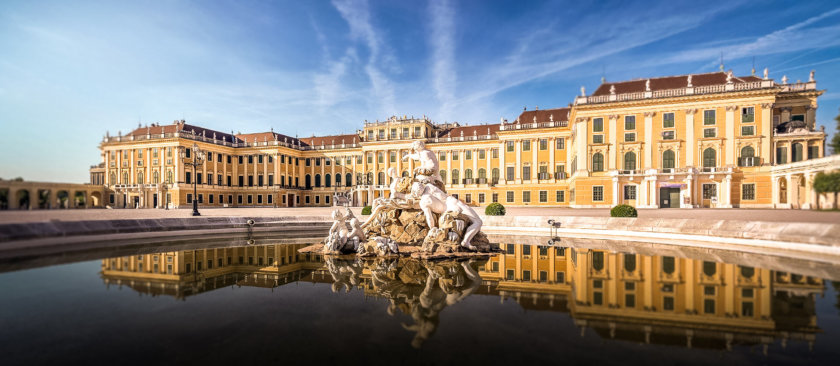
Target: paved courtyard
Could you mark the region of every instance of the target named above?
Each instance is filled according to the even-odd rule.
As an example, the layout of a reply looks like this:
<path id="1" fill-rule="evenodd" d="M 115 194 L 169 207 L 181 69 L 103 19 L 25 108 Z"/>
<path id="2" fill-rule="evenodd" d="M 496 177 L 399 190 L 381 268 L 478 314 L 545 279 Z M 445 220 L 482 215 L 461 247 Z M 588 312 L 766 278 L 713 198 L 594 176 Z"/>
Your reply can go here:
<path id="1" fill-rule="evenodd" d="M 782 210 L 758 209 L 639 209 L 639 216 L 644 218 L 711 219 L 792 222 L 840 223 L 840 211 Z M 191 209 L 162 210 L 156 209 L 94 209 L 80 210 L 38 210 L 26 211 L 10 210 L 0 211 L 0 223 L 27 222 L 57 220 L 67 221 L 90 220 L 176 218 L 190 217 Z M 208 208 L 199 210 L 203 216 L 236 216 L 249 217 L 272 216 L 296 216 L 329 215 L 333 208 L 329 207 L 302 207 L 298 208 Z M 574 216 L 605 217 L 609 216 L 609 209 L 581 209 L 559 208 L 507 207 L 507 215 L 522 216 Z M 361 208 L 352 208 L 355 214 L 360 216 Z M 483 206 L 476 211 L 483 214 Z"/>

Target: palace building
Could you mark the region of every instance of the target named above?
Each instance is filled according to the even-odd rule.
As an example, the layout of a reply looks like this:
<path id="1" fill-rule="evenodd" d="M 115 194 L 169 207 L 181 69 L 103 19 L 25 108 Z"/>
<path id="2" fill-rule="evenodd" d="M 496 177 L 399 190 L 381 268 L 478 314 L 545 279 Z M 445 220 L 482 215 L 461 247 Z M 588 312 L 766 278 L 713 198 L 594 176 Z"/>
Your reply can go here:
<path id="1" fill-rule="evenodd" d="M 436 123 L 426 117 L 394 116 L 384 121 L 365 122 L 361 130 L 344 135 L 297 138 L 270 131 L 246 134 L 216 131 L 179 121 L 141 126 L 125 135 L 105 136 L 101 144 L 102 162 L 91 168 L 91 182 L 102 182 L 106 189 L 105 204 L 115 207 L 187 207 L 195 198 L 204 207 L 277 207 L 351 205 L 370 205 L 375 198 L 388 194 L 387 170 L 392 167 L 405 176 L 413 170 L 415 162 L 402 160 L 414 141 L 422 141 L 439 156 L 440 173 L 449 191 L 468 204 L 481 206 L 494 202 L 515 206 L 608 207 L 621 203 L 650 208 L 740 207 L 813 208 L 819 198 L 809 185 L 816 172 L 840 168 L 838 157 L 824 157 L 826 133 L 815 129 L 818 91 L 812 72 L 807 82 L 788 83 L 786 76 L 780 84 L 766 77 L 733 75 L 731 71 L 603 83 L 588 96 L 583 89 L 567 108 L 525 110 L 513 121 L 502 120 L 495 124 L 464 125 Z M 195 145 L 207 155 L 205 161 L 194 171 L 182 157 Z M 197 196 L 193 198 L 193 183 L 197 183 Z"/>

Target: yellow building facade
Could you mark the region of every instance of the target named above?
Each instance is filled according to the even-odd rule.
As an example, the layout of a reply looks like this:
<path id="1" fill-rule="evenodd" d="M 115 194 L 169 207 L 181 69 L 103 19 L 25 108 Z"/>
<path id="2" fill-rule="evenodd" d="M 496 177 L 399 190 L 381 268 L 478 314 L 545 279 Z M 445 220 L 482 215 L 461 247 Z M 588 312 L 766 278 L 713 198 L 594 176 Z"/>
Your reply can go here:
<path id="1" fill-rule="evenodd" d="M 720 72 L 601 84 L 591 96 L 584 93 L 566 108 L 524 110 L 515 121 L 476 125 L 438 124 L 425 117 L 394 116 L 385 121 L 365 122 L 362 129 L 347 135 L 296 138 L 273 132 L 238 134 L 215 131 L 177 121 L 167 125 L 141 126 L 126 135 L 106 136 L 101 144 L 102 161 L 91 174 L 103 182 L 109 194 L 106 203 L 113 207 L 187 207 L 195 199 L 208 207 L 277 207 L 349 205 L 369 205 L 374 198 L 387 194 L 390 177 L 385 173 L 392 167 L 405 176 L 414 168 L 414 161 L 402 161 L 414 141 L 423 141 L 439 158 L 441 175 L 449 191 L 470 205 L 484 205 L 494 202 L 516 206 L 609 207 L 623 202 L 638 207 L 812 207 L 816 197 L 808 183 L 818 171 L 840 168 L 840 161 L 824 158 L 825 132 L 815 130 L 817 99 L 822 93 L 813 78 L 803 83 L 780 83 L 755 76 L 735 77 L 730 73 Z M 180 156 L 194 145 L 208 154 L 205 162 L 194 172 Z M 789 164 L 800 164 L 799 168 L 779 170 Z M 192 183 L 198 183 L 197 196 L 193 198 Z"/>

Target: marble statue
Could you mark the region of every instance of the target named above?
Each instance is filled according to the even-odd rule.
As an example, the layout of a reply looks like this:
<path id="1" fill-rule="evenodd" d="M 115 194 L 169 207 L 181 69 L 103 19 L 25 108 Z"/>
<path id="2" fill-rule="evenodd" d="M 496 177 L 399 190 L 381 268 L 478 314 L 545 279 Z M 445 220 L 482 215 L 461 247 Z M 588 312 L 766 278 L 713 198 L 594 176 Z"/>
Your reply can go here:
<path id="1" fill-rule="evenodd" d="M 364 232 L 359 221 L 350 210 L 349 208 L 345 208 L 347 212 L 343 213 L 338 208 L 332 212 L 332 218 L 334 221 L 325 240 L 324 251 L 334 253 L 341 253 L 356 252 L 360 246 L 366 240 Z"/>
<path id="2" fill-rule="evenodd" d="M 425 143 L 421 141 L 414 141 L 412 145 L 414 153 L 406 154 L 403 158 L 403 160 L 411 159 L 419 162 L 419 166 L 414 169 L 413 175 L 416 180 L 426 183 L 426 182 L 434 184 L 445 191 L 445 187 L 439 173 L 439 162 L 434 152 L 433 152 L 425 147 Z"/>
<path id="3" fill-rule="evenodd" d="M 763 78 L 764 80 L 768 80 L 769 74 L 769 70 L 768 68 L 764 68 L 763 74 Z"/>
<path id="4" fill-rule="evenodd" d="M 650 79 L 647 79 L 645 85 L 645 91 L 651 91 L 650 84 Z"/>

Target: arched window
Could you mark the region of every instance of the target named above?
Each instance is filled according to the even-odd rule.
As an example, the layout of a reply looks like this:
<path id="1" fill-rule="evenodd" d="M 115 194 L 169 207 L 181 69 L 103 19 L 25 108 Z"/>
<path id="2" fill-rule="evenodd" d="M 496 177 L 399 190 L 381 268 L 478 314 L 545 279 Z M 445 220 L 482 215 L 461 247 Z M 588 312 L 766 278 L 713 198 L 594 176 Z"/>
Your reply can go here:
<path id="1" fill-rule="evenodd" d="M 473 177 L 473 173 L 472 169 L 465 169 L 465 179 L 472 179 Z"/>
<path id="2" fill-rule="evenodd" d="M 604 253 L 602 252 L 592 252 L 592 266 L 594 270 L 598 271 L 602 271 L 604 268 Z"/>
<path id="3" fill-rule="evenodd" d="M 342 182 L 342 179 L 341 174 L 337 174 L 339 173 L 335 174 L 335 182 L 336 186 L 340 187 Z"/>
<path id="4" fill-rule="evenodd" d="M 345 184 L 348 186 L 352 186 L 352 174 L 350 173 L 346 173 L 345 176 Z"/>
<path id="5" fill-rule="evenodd" d="M 172 184 L 173 182 L 173 173 L 171 170 L 167 172 L 167 184 Z"/>
<path id="6" fill-rule="evenodd" d="M 754 267 L 742 266 L 740 266 L 741 272 L 742 277 L 747 278 L 752 278 L 755 273 L 755 271 Z"/>
<path id="7" fill-rule="evenodd" d="M 124 172 L 123 175 L 122 182 L 119 183 L 123 184 L 129 184 L 129 176 L 128 172 Z"/>
<path id="8" fill-rule="evenodd" d="M 634 272 L 636 268 L 636 258 L 635 254 L 625 254 L 624 257 L 624 266 L 626 271 L 629 272 Z"/>
<path id="9" fill-rule="evenodd" d="M 158 184 L 159 182 L 159 173 L 158 171 L 154 171 L 153 174 L 153 179 L 152 183 L 154 184 Z"/>
<path id="10" fill-rule="evenodd" d="M 116 175 L 113 173 L 110 174 L 110 179 L 109 184 L 111 184 L 112 185 L 117 183 L 116 180 Z M 171 183 L 170 181 L 169 183 Z"/>
<path id="11" fill-rule="evenodd" d="M 325 174 L 325 187 L 329 188 L 330 187 L 332 186 L 331 181 L 331 175 L 329 174 Z"/>
<path id="12" fill-rule="evenodd" d="M 499 181 L 500 176 L 500 172 L 499 168 L 493 168 L 491 172 L 491 178 L 494 183 Z"/>
<path id="13" fill-rule="evenodd" d="M 314 177 L 315 187 L 321 187 L 321 176 L 320 174 L 316 174 Z"/>
<path id="14" fill-rule="evenodd" d="M 138 171 L 137 174 L 137 178 L 136 176 L 137 182 L 135 183 L 140 184 L 144 184 L 144 175 L 143 171 Z"/>
<path id="15" fill-rule="evenodd" d="M 753 157 L 755 156 L 755 152 L 753 147 L 749 146 L 746 146 L 741 149 L 741 157 L 744 158 L 748 158 Z"/>
<path id="16" fill-rule="evenodd" d="M 631 151 L 624 154 L 624 170 L 636 170 L 636 154 Z"/>
<path id="17" fill-rule="evenodd" d="M 311 181 L 311 177 L 308 173 L 305 177 L 305 188 L 307 189 L 311 189 L 312 187 Z"/>
<path id="18" fill-rule="evenodd" d="M 483 168 L 479 168 L 478 173 L 478 178 L 481 179 L 486 179 L 486 170 Z"/>
<path id="19" fill-rule="evenodd" d="M 446 182 L 447 173 L 446 170 L 441 170 L 440 169 L 439 174 L 441 178 L 441 181 Z"/>
<path id="20" fill-rule="evenodd" d="M 709 147 L 711 148 L 706 148 L 703 152 L 703 166 L 704 168 L 708 168 L 715 167 L 716 165 L 716 152 L 713 148 Z"/>
<path id="21" fill-rule="evenodd" d="M 378 175 L 377 179 L 378 179 L 377 183 L 378 185 L 382 185 L 387 184 L 385 178 L 385 173 L 383 172 L 379 172 Z"/>
<path id="22" fill-rule="evenodd" d="M 453 169 L 452 172 L 452 184 L 458 184 L 459 178 L 460 178 L 459 173 L 460 172 L 456 169 Z"/>
<path id="23" fill-rule="evenodd" d="M 593 154 L 592 159 L 592 171 L 595 172 L 600 172 L 604 170 L 604 156 L 600 152 L 598 153 Z"/>
<path id="24" fill-rule="evenodd" d="M 373 172 L 368 172 L 366 175 L 367 182 L 365 183 L 368 185 L 372 185 L 374 184 L 373 177 Z"/>
<path id="25" fill-rule="evenodd" d="M 792 146 L 792 160 L 790 161 L 795 162 L 802 161 L 804 157 L 803 156 L 803 145 L 800 143 L 794 143 Z"/>
<path id="26" fill-rule="evenodd" d="M 710 277 L 715 275 L 716 273 L 716 263 L 714 262 L 704 261 L 703 266 L 703 272 L 705 275 Z"/>
<path id="27" fill-rule="evenodd" d="M 674 273 L 675 269 L 675 258 L 670 256 L 665 256 L 667 257 L 662 257 L 662 269 L 664 273 L 669 274 L 669 275 Z"/>
<path id="28" fill-rule="evenodd" d="M 671 169 L 675 168 L 675 152 L 672 150 L 667 150 L 663 152 L 662 157 L 662 168 L 665 169 Z"/>

